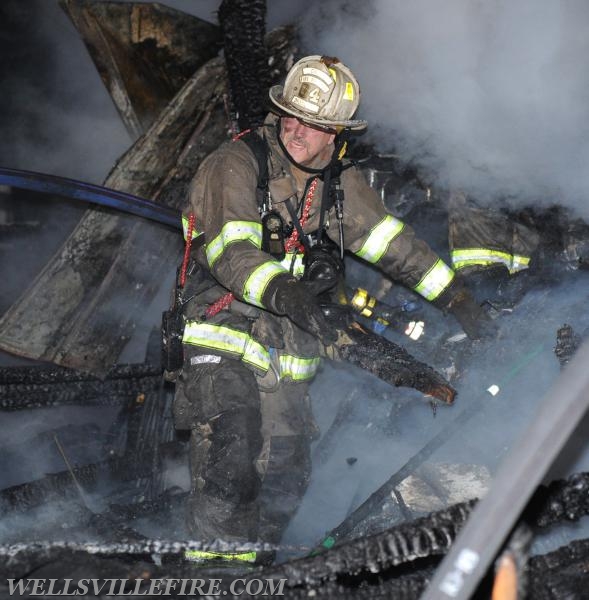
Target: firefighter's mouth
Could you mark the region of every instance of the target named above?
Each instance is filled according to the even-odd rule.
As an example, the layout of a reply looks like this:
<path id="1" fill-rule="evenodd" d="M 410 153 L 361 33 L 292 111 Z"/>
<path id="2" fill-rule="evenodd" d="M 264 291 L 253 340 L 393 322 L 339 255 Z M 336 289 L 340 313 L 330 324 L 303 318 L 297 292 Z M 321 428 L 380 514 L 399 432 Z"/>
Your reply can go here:
<path id="1" fill-rule="evenodd" d="M 307 145 L 304 141 L 293 139 L 289 141 L 287 145 L 294 147 L 295 149 L 308 150 Z"/>

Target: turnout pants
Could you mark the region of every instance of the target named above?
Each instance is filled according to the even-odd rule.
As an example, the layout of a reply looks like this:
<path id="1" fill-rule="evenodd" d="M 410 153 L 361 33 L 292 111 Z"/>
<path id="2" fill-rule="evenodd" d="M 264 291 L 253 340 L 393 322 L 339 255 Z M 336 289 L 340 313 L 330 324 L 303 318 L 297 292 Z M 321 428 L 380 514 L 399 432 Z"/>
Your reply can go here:
<path id="1" fill-rule="evenodd" d="M 182 374 L 176 384 L 174 415 L 177 429 L 190 429 L 190 465 L 192 485 L 187 514 L 188 526 L 192 535 L 201 540 L 223 539 L 229 541 L 261 541 L 277 543 L 298 507 L 307 487 L 311 470 L 310 445 L 315 429 L 307 393 L 307 385 L 303 383 L 281 382 L 271 390 L 260 389 L 257 378 L 241 361 L 212 356 L 191 355 L 191 349 L 184 347 L 188 354 Z"/>

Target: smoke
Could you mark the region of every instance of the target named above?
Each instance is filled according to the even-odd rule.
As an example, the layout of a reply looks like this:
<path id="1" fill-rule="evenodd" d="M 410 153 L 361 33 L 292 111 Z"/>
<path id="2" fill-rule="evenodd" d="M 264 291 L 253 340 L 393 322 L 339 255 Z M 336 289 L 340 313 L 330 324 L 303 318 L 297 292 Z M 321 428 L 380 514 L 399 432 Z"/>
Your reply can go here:
<path id="1" fill-rule="evenodd" d="M 589 4 L 579 0 L 564 3 L 557 0 L 523 0 L 519 2 L 458 0 L 453 2 L 377 0 L 362 4 L 335 0 L 318 3 L 306 15 L 301 28 L 307 52 L 335 55 L 350 66 L 359 79 L 363 95 L 361 113 L 369 122 L 368 139 L 381 150 L 395 149 L 405 161 L 414 161 L 440 186 L 462 189 L 485 201 L 504 195 L 526 202 L 564 204 L 589 218 L 589 208 L 584 200 L 589 190 L 589 178 L 584 167 L 589 157 L 587 129 L 589 121 L 589 80 L 583 58 L 588 49 Z"/>
<path id="2" fill-rule="evenodd" d="M 3 138 L 0 144 L 0 162 L 1 166 L 51 173 L 100 183 L 116 160 L 130 144 L 130 139 L 106 90 L 101 81 L 75 28 L 57 3 L 33 1 L 24 6 L 20 3 L 9 0 L 1 8 L 3 21 L 9 25 L 0 41 L 5 71 L 4 87 L 5 93 L 0 101 Z"/>
<path id="3" fill-rule="evenodd" d="M 323 436 L 329 431 L 341 403 L 351 396 L 352 409 L 336 429 L 321 461 L 316 460 L 318 442 L 314 447 L 314 463 L 311 483 L 299 511 L 290 525 L 283 540 L 285 546 L 301 547 L 315 544 L 340 523 L 386 481 L 441 433 L 448 432 L 445 439 L 421 465 L 398 487 L 413 519 L 423 515 L 418 500 L 435 511 L 439 501 L 427 486 L 433 478 L 436 493 L 455 502 L 482 496 L 498 466 L 509 456 L 510 449 L 527 430 L 551 386 L 561 373 L 554 351 L 556 331 L 564 323 L 570 323 L 579 335 L 589 326 L 589 317 L 586 312 L 587 277 L 580 277 L 554 286 L 530 291 L 512 313 L 506 313 L 496 321 L 500 329 L 497 340 L 449 351 L 436 358 L 433 340 L 427 343 L 428 362 L 440 371 L 453 351 L 462 364 L 459 378 L 452 382 L 459 394 L 453 407 L 440 406 L 435 413 L 422 395 L 408 388 L 393 388 L 359 371 L 328 364 L 312 386 L 313 410 Z M 545 483 L 589 470 L 588 448 L 589 413 L 581 422 L 544 479 Z M 538 531 L 534 552 L 547 552 L 576 538 L 588 536 L 589 520 L 585 518 L 563 531 L 562 524 L 547 531 Z M 410 519 L 404 514 L 383 506 L 383 513 L 372 522 L 383 529 Z M 453 424 L 464 411 L 471 413 L 455 432 Z M 430 336 L 435 321 L 426 317 L 426 337 Z M 405 343 L 409 352 L 415 354 L 419 343 Z M 486 390 L 494 384 L 500 389 L 494 397 Z M 454 323 L 448 322 L 449 333 L 453 331 Z M 364 523 L 358 533 L 371 524 Z M 445 320 L 438 314 L 436 320 Z"/>

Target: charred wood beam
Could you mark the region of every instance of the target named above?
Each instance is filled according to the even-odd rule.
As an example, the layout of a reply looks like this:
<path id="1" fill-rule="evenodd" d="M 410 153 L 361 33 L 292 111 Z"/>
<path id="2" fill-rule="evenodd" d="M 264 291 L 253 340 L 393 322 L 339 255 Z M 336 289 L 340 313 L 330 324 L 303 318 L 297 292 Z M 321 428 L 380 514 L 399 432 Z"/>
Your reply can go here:
<path id="1" fill-rule="evenodd" d="M 15 511 L 23 512 L 30 509 L 55 499 L 72 498 L 79 494 L 72 476 L 68 470 L 56 473 L 50 474 L 43 478 L 35 481 L 10 487 L 0 491 L 0 515 Z M 126 481 L 153 476 L 153 465 L 150 457 L 139 457 L 133 453 L 130 454 L 74 468 L 73 472 L 77 480 L 86 491 L 96 490 L 99 484 L 105 477 L 118 481 Z"/>
<path id="2" fill-rule="evenodd" d="M 137 576 L 149 579 L 174 577 L 180 579 L 219 577 L 222 581 L 220 591 L 223 597 L 247 599 L 257 597 L 244 592 L 238 596 L 234 596 L 228 586 L 227 570 L 198 567 L 197 572 L 192 564 L 168 561 L 165 557 L 179 556 L 188 546 L 179 543 L 172 554 L 159 552 L 171 548 L 169 543 L 149 540 L 143 543 L 92 544 L 95 554 L 88 553 L 88 544 L 40 543 L 26 545 L 0 546 L 0 573 L 4 579 L 9 578 L 48 576 L 64 578 L 80 568 L 96 577 L 122 579 Z M 536 600 L 580 600 L 586 597 L 587 575 L 586 562 L 589 555 L 589 540 L 576 541 L 549 554 L 531 558 L 528 567 L 531 584 L 527 597 Z M 306 584 L 295 587 L 284 587 L 283 597 L 291 600 L 313 597 L 347 599 L 394 598 L 398 600 L 418 600 L 427 582 L 431 577 L 436 563 L 423 565 L 417 572 L 397 575 L 387 578 L 367 576 L 359 580 L 328 581 L 317 587 Z M 164 558 L 164 564 L 160 566 L 154 565 L 152 558 L 155 554 Z M 208 546 L 191 544 L 190 549 L 215 549 Z M 3 581 L 0 585 L 1 592 L 8 589 Z M 37 569 L 43 569 L 43 575 L 36 575 Z"/>
<path id="3" fill-rule="evenodd" d="M 589 558 L 589 539 L 575 541 L 550 553 L 530 558 L 527 566 L 528 574 L 528 598 L 535 600 L 580 600 L 587 597 L 587 588 L 589 584 L 589 572 L 587 565 Z"/>
<path id="4" fill-rule="evenodd" d="M 217 16 L 223 33 L 224 53 L 227 66 L 232 112 L 236 115 L 239 131 L 261 125 L 267 112 L 267 100 L 270 81 L 268 70 L 268 62 L 269 56 L 264 43 L 265 34 L 266 0 L 222 0 Z"/>
<path id="5" fill-rule="evenodd" d="M 530 505 L 527 510 L 532 512 L 535 516 L 533 523 L 539 527 L 546 527 L 564 521 L 576 521 L 589 513 L 589 473 L 578 473 L 571 475 L 568 479 L 555 481 L 546 486 L 540 487 L 532 499 Z"/>
<path id="6" fill-rule="evenodd" d="M 0 410 L 11 411 L 71 404 L 98 406 L 110 406 L 128 403 L 141 405 L 147 393 L 158 390 L 162 382 L 160 366 L 136 364 L 134 365 L 116 365 L 110 369 L 104 380 L 82 372 L 54 366 L 14 367 L 0 369 Z"/>
<path id="7" fill-rule="evenodd" d="M 343 344 L 338 348 L 342 358 L 375 375 L 382 380 L 392 385 L 397 386 L 411 387 L 429 396 L 442 401 L 447 404 L 452 404 L 455 398 L 456 392 L 443 376 L 428 365 L 418 360 L 407 352 L 404 348 L 376 334 L 369 332 L 356 322 L 346 330 L 353 342 L 349 344 Z"/>
<path id="8" fill-rule="evenodd" d="M 347 306 L 331 305 L 323 305 L 323 311 L 329 323 L 341 332 L 335 344 L 332 358 L 349 362 L 369 372 L 390 385 L 410 387 L 447 404 L 453 404 L 457 392 L 443 376 L 428 365 L 416 359 L 401 346 L 365 328 L 357 322 Z"/>
<path id="9" fill-rule="evenodd" d="M 304 585 L 316 586 L 325 581 L 332 581 L 341 576 L 350 575 L 358 575 L 363 572 L 378 573 L 399 565 L 422 558 L 446 554 L 461 527 L 468 517 L 476 501 L 467 502 L 455 505 L 425 517 L 380 533 L 346 542 L 318 555 L 296 560 L 262 570 L 263 576 L 271 578 L 287 578 L 289 587 Z"/>
<path id="10" fill-rule="evenodd" d="M 184 84 L 203 64 L 217 55 L 222 46 L 221 33 L 217 26 L 192 16 L 156 3 L 122 3 L 91 0 L 60 0 L 60 5 L 77 28 L 103 81 L 113 100 L 127 129 L 134 139 L 144 133 Z"/>
<path id="11" fill-rule="evenodd" d="M 242 544 L 222 542 L 201 543 L 197 541 L 185 542 L 149 539 L 137 542 L 88 542 L 40 541 L 25 543 L 0 545 L 0 575 L 7 577 L 18 577 L 44 564 L 57 560 L 62 564 L 72 564 L 77 556 L 88 561 L 91 555 L 103 559 L 118 557 L 124 558 L 126 568 L 140 560 L 148 561 L 153 564 L 153 557 L 157 556 L 163 561 L 169 574 L 170 561 L 183 561 L 184 551 L 189 550 L 222 551 L 227 552 L 249 550 L 268 550 L 268 546 L 261 544 Z M 186 577 L 193 577 L 195 573 L 194 565 L 187 563 L 177 565 L 178 572 Z M 208 570 L 199 568 L 197 572 L 205 576 Z"/>

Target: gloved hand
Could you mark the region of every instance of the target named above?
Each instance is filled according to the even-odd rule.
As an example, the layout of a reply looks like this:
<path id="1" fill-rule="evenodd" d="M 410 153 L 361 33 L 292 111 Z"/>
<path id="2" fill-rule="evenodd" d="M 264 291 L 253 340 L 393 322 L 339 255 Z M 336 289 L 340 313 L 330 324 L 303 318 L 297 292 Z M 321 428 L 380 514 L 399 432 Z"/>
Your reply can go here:
<path id="1" fill-rule="evenodd" d="M 475 300 L 468 290 L 462 287 L 455 295 L 445 309 L 455 316 L 464 331 L 469 338 L 473 340 L 478 340 L 491 339 L 496 337 L 498 330 L 497 326 L 494 322 L 483 309 Z"/>
<path id="2" fill-rule="evenodd" d="M 333 344 L 337 338 L 337 331 L 328 324 L 316 298 L 307 288 L 305 284 L 291 277 L 285 278 L 280 277 L 273 281 L 273 307 L 278 314 L 285 315 L 299 327 L 316 336 L 325 345 Z"/>

